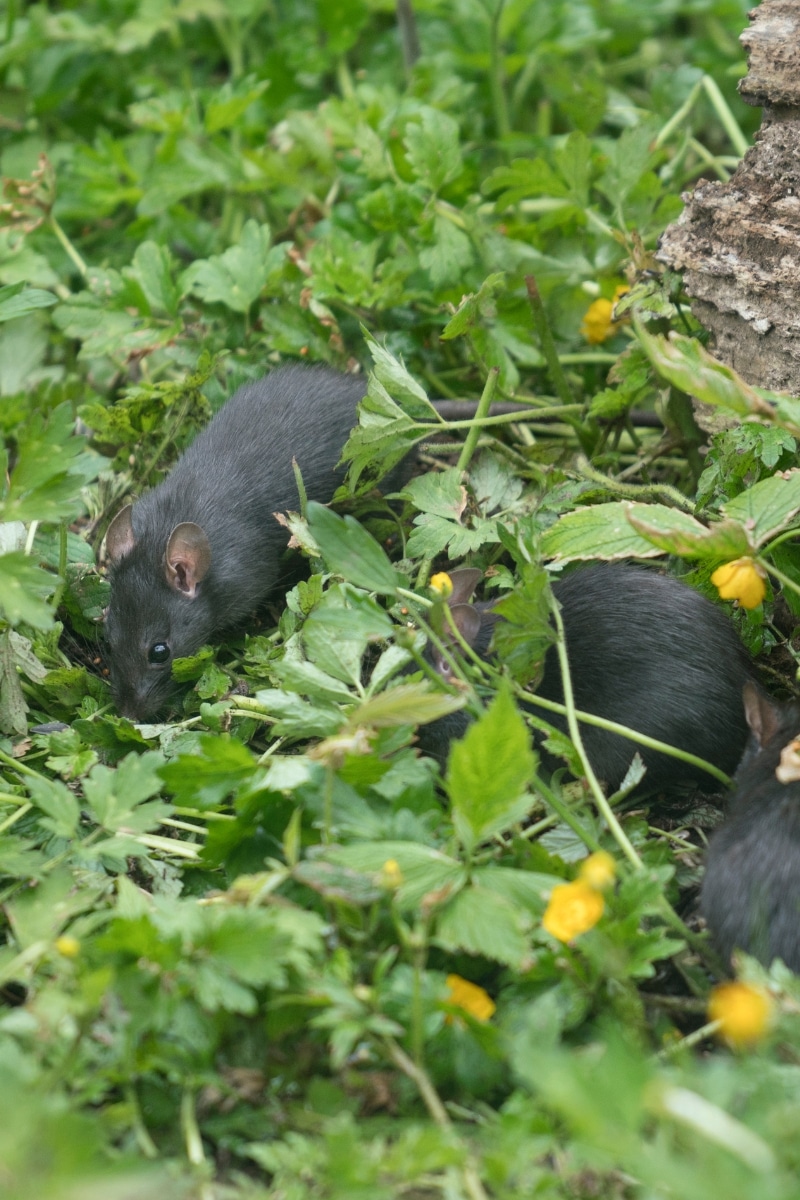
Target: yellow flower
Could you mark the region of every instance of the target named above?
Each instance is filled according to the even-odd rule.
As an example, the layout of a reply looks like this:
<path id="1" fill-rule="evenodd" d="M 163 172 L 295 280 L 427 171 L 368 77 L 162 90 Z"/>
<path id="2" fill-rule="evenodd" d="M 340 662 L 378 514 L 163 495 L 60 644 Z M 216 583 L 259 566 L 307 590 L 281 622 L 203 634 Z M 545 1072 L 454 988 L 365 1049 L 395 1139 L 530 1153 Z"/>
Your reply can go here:
<path id="1" fill-rule="evenodd" d="M 600 298 L 592 303 L 584 315 L 580 329 L 581 335 L 592 344 L 599 344 L 611 337 L 616 331 L 619 323 L 613 320 L 613 312 L 616 301 L 630 289 L 625 285 L 621 285 L 616 288 L 612 299 Z"/>
<path id="2" fill-rule="evenodd" d="M 769 1025 L 772 1013 L 772 999 L 766 991 L 753 985 L 737 981 L 719 985 L 711 992 L 708 1008 L 709 1020 L 721 1022 L 719 1033 L 732 1045 L 737 1048 L 756 1042 L 764 1036 Z"/>
<path id="3" fill-rule="evenodd" d="M 429 585 L 432 591 L 444 599 L 448 599 L 453 594 L 453 584 L 450 575 L 446 572 L 440 572 L 433 575 Z"/>
<path id="4" fill-rule="evenodd" d="M 487 1022 L 497 1009 L 494 1002 L 485 990 L 456 974 L 449 974 L 446 980 L 450 992 L 449 1001 L 480 1021 Z"/>
<path id="5" fill-rule="evenodd" d="M 398 863 L 393 859 L 388 859 L 383 865 L 381 873 L 381 882 L 382 886 L 388 889 L 393 890 L 397 889 L 403 882 L 403 875 Z"/>
<path id="6" fill-rule="evenodd" d="M 583 862 L 579 871 L 579 877 L 583 882 L 596 891 L 603 891 L 610 887 L 614 881 L 616 870 L 616 865 L 612 855 L 602 850 L 591 854 Z"/>
<path id="7" fill-rule="evenodd" d="M 62 935 L 55 940 L 55 947 L 59 954 L 67 958 L 76 958 L 80 952 L 80 943 L 78 939 L 73 936 L 67 935 Z"/>
<path id="8" fill-rule="evenodd" d="M 602 895 L 585 881 L 580 879 L 570 883 L 556 885 L 553 889 L 542 923 L 545 930 L 560 941 L 567 942 L 592 928 L 600 920 L 605 907 Z"/>
<path id="9" fill-rule="evenodd" d="M 766 591 L 764 569 L 748 555 L 721 566 L 711 576 L 711 581 L 717 588 L 722 599 L 731 600 L 738 600 L 741 606 L 747 609 L 753 609 L 763 601 Z"/>

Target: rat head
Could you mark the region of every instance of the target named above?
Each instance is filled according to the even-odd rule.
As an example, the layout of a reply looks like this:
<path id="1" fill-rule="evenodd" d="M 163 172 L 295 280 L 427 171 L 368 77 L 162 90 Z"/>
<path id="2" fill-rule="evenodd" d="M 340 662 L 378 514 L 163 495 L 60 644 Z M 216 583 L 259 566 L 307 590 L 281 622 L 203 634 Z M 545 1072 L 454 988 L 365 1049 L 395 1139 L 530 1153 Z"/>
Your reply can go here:
<path id="1" fill-rule="evenodd" d="M 207 536 L 201 527 L 188 521 L 175 526 L 163 545 L 154 546 L 149 538 L 137 539 L 132 526 L 130 504 L 113 519 L 106 536 L 107 554 L 111 564 L 111 594 L 105 622 L 112 691 L 119 712 L 137 721 L 156 715 L 166 704 L 174 689 L 171 670 L 174 659 L 192 654 L 210 637 L 214 626 L 209 599 L 200 586 L 211 564 L 211 550 Z"/>

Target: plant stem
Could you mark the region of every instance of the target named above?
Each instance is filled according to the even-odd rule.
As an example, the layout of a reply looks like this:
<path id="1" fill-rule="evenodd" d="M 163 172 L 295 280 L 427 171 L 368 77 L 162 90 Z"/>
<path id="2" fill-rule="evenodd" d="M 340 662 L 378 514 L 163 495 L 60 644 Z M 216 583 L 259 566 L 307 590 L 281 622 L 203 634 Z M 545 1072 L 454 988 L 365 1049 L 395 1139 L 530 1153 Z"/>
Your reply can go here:
<path id="1" fill-rule="evenodd" d="M 457 463 L 457 470 L 461 472 L 466 471 L 474 453 L 481 432 L 480 423 L 487 415 L 499 376 L 499 368 L 495 367 L 490 370 L 476 410 L 475 417 L 472 423 Z M 541 416 L 540 410 L 537 415 Z M 518 414 L 508 414 L 514 416 Z"/>
<path id="2" fill-rule="evenodd" d="M 558 636 L 556 647 L 560 665 L 567 720 L 570 736 L 576 748 L 585 774 L 597 806 L 619 846 L 636 870 L 643 870 L 643 864 L 608 803 L 586 753 L 581 737 L 575 707 L 563 623 L 559 607 L 556 601 L 552 610 Z"/>
<path id="3" fill-rule="evenodd" d="M 507 138 L 511 131 L 507 99 L 505 93 L 503 73 L 503 59 L 500 43 L 500 23 L 505 0 L 495 0 L 495 6 L 490 25 L 490 84 L 497 136 L 501 141 Z"/>
<path id="4" fill-rule="evenodd" d="M 716 82 L 709 75 L 704 75 L 701 82 L 712 105 L 734 148 L 741 157 L 749 150 L 749 144 Z"/>

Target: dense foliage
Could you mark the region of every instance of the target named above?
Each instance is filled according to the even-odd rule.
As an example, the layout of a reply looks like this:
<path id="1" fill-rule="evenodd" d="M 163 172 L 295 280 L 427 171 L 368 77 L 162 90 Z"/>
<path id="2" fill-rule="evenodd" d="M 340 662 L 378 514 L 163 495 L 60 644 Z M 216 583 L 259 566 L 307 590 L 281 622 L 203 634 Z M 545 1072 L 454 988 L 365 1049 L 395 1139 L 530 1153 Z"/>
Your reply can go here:
<path id="1" fill-rule="evenodd" d="M 372 0 L 101 0 L 51 5 L 6 4 L 0 56 L 4 191 L 0 237 L 0 429 L 5 447 L 0 505 L 0 1053 L 0 1189 L 6 1197 L 311 1197 L 661 1197 L 781 1200 L 796 1196 L 799 984 L 785 967 L 740 959 L 739 977 L 770 998 L 771 1028 L 741 1054 L 714 1042 L 705 1011 L 710 989 L 724 974 L 694 916 L 705 838 L 720 809 L 695 797 L 613 805 L 569 775 L 541 776 L 519 696 L 534 687 L 550 634 L 546 562 L 661 555 L 710 597 L 715 568 L 741 558 L 767 598 L 734 613 L 743 639 L 777 681 L 791 652 L 772 619 L 778 579 L 789 628 L 797 604 L 800 402 L 748 387 L 709 357 L 679 284 L 654 258 L 659 232 L 681 212 L 680 193 L 703 176 L 728 179 L 759 119 L 737 99 L 745 0 L 418 0 L 413 9 Z M 93 564 L 106 526 L 125 498 L 153 485 L 236 385 L 295 358 L 374 370 L 364 411 L 345 451 L 353 469 L 336 511 L 300 503 L 290 521 L 311 573 L 239 635 L 175 664 L 186 690 L 171 722 L 135 727 L 112 707 L 97 627 L 109 586 Z M 465 659 L 449 690 L 420 656 L 426 634 L 445 630 L 446 568 L 465 562 L 486 574 L 482 595 L 502 598 L 506 622 L 492 666 Z M 477 718 L 443 769 L 414 747 L 415 726 L 462 705 Z M 443 424 L 425 398 L 503 399 L 524 400 L 524 414 Z M 423 443 L 422 470 L 390 507 L 369 489 L 414 441 Z M 690 392 L 731 418 L 707 447 L 691 417 Z M 581 779 L 586 765 L 564 738 L 552 742 Z"/>

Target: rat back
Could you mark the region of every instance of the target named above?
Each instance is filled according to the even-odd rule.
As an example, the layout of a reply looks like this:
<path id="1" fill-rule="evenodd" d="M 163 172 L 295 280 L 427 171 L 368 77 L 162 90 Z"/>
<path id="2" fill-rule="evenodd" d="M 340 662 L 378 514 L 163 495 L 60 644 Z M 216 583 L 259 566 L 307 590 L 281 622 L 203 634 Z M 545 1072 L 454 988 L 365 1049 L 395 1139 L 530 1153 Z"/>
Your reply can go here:
<path id="1" fill-rule="evenodd" d="M 800 757 L 793 741 L 800 735 L 800 706 L 794 704 L 778 705 L 752 689 L 746 696 L 747 713 L 754 726 L 754 743 L 737 775 L 727 818 L 710 841 L 700 905 L 715 944 L 726 961 L 737 947 L 768 964 L 778 956 L 795 972 L 800 972 Z"/>

